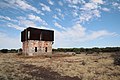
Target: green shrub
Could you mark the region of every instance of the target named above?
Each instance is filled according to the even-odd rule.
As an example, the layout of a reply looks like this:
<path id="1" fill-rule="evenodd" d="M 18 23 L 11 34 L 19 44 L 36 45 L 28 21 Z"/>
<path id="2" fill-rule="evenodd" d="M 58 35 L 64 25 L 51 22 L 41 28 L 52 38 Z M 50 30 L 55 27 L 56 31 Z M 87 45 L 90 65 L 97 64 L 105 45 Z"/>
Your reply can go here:
<path id="1" fill-rule="evenodd" d="M 88 54 L 93 54 L 94 52 L 95 51 L 89 50 L 86 52 L 86 56 Z"/>
<path id="2" fill-rule="evenodd" d="M 120 65 L 120 52 L 117 52 L 113 55 L 112 56 L 114 59 L 114 65 Z"/>
<path id="3" fill-rule="evenodd" d="M 115 57 L 114 60 L 114 65 L 120 65 L 120 57 Z"/>
<path id="4" fill-rule="evenodd" d="M 75 54 L 80 54 L 80 51 L 77 51 L 73 54 L 77 53 Z"/>

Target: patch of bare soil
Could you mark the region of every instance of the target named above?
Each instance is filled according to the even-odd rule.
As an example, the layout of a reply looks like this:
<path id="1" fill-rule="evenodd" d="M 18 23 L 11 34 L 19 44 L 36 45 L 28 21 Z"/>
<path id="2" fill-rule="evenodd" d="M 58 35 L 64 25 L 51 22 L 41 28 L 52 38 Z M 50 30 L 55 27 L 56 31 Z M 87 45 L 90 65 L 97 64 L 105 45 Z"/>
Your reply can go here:
<path id="1" fill-rule="evenodd" d="M 35 80 L 82 80 L 76 76 L 77 77 L 63 76 L 62 76 L 58 73 L 50 70 L 52 69 L 48 68 L 47 69 L 41 66 L 42 67 L 38 67 L 34 65 L 24 64 L 25 65 L 21 65 L 22 69 L 22 73 L 24 73 L 32 76 L 33 80 L 35 77 Z"/>

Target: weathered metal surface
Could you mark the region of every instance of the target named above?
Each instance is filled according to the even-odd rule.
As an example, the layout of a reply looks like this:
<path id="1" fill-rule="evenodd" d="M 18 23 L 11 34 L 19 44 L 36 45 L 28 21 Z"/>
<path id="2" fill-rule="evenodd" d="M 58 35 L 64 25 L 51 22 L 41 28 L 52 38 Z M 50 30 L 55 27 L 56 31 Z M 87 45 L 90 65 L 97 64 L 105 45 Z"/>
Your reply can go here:
<path id="1" fill-rule="evenodd" d="M 50 30 L 41 29 L 33 28 L 30 27 L 21 32 L 21 42 L 29 40 L 34 40 L 47 41 L 54 41 L 54 31 Z"/>

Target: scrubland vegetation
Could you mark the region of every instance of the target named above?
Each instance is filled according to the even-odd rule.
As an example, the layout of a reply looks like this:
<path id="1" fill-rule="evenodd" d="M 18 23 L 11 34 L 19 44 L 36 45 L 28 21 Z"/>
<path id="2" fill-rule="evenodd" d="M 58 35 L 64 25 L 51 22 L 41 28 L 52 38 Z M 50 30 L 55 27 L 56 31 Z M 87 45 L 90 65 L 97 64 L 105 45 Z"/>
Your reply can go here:
<path id="1" fill-rule="evenodd" d="M 79 53 L 81 54 L 69 55 L 63 55 L 67 53 L 65 52 L 59 52 L 62 54 L 55 54 L 55 51 L 53 55 L 43 55 L 31 57 L 21 55 L 17 55 L 17 53 L 11 53 L 3 54 L 5 53 L 0 53 L 0 80 L 120 80 L 120 53 L 118 52 L 99 52 L 99 54 L 95 52 L 91 54 L 87 54 L 84 52 Z"/>

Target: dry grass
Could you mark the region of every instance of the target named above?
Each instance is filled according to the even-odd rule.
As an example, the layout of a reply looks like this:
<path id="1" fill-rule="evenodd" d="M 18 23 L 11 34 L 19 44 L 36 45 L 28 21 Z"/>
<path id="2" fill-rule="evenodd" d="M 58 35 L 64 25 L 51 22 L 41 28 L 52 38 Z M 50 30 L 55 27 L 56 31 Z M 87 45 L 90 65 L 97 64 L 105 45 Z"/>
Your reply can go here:
<path id="1" fill-rule="evenodd" d="M 30 57 L 18 56 L 15 54 L 12 53 L 8 54 L 0 54 L 0 80 L 120 80 L 120 66 L 114 66 L 113 63 L 113 58 L 109 56 L 112 54 L 106 53 L 97 55 L 95 54 L 88 54 L 90 55 L 81 54 L 73 56 L 60 56 L 62 55 L 56 56 L 58 55 L 50 56 L 42 56 Z"/>

